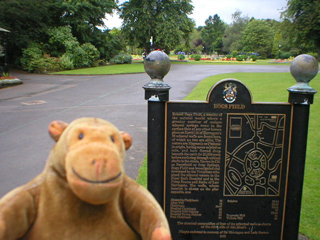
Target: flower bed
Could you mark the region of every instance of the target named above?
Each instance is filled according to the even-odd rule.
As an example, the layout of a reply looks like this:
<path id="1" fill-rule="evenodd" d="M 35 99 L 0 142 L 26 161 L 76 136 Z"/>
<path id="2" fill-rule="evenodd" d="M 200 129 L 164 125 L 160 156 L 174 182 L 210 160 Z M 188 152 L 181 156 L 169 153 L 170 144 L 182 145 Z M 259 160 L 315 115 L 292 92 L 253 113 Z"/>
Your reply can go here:
<path id="1" fill-rule="evenodd" d="M 0 77 L 0 88 L 3 88 L 15 85 L 23 84 L 23 82 L 19 79 L 15 77 L 11 76 L 7 76 L 3 77 Z"/>
<path id="2" fill-rule="evenodd" d="M 291 63 L 293 59 L 274 59 L 269 61 L 267 62 L 269 63 Z"/>

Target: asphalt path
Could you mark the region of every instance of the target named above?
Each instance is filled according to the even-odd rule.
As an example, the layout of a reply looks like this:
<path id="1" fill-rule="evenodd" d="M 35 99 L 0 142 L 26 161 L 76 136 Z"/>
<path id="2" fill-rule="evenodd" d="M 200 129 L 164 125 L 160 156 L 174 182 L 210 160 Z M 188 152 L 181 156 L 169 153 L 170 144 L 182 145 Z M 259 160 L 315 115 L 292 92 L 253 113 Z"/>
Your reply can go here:
<path id="1" fill-rule="evenodd" d="M 111 122 L 121 130 L 129 133 L 133 138 L 133 146 L 128 150 L 125 165 L 127 174 L 132 178 L 136 178 L 141 164 L 146 154 L 147 146 L 147 102 L 144 98 L 144 91 L 142 86 L 151 80 L 146 73 L 136 74 L 92 76 L 84 76 L 29 74 L 24 72 L 10 71 L 13 75 L 21 79 L 25 84 L 0 90 L 0 197 L 12 189 L 29 181 L 39 174 L 43 169 L 50 151 L 55 143 L 49 136 L 47 129 L 50 122 L 54 120 L 61 120 L 68 122 L 81 117 L 96 117 L 105 119 Z M 244 72 L 289 72 L 289 66 L 276 65 L 172 65 L 170 71 L 163 81 L 173 87 L 170 91 L 170 100 L 180 100 L 189 94 L 199 81 L 209 76 L 223 73 Z"/>

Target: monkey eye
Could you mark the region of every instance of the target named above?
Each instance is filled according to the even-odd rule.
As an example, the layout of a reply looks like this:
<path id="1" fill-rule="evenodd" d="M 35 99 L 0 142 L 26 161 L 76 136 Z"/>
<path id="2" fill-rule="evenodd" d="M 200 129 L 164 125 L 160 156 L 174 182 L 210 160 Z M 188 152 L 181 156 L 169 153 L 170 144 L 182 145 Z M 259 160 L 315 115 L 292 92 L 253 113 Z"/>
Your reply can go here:
<path id="1" fill-rule="evenodd" d="M 114 144 L 115 140 L 113 136 L 110 136 L 111 141 L 112 141 Z"/>
<path id="2" fill-rule="evenodd" d="M 78 139 L 80 140 L 83 139 L 84 135 L 85 134 L 81 133 L 78 135 Z"/>

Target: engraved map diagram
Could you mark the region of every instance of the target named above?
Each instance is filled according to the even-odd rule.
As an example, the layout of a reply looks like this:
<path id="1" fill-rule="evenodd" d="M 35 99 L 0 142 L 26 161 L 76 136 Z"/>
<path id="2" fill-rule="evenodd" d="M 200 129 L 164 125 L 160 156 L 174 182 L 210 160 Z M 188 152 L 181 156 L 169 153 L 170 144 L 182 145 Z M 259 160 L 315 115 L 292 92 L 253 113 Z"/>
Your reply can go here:
<path id="1" fill-rule="evenodd" d="M 281 175 L 283 163 L 283 154 L 285 122 L 285 114 L 228 114 L 227 119 L 226 155 L 225 164 L 224 191 L 224 196 L 279 196 L 280 190 Z"/>

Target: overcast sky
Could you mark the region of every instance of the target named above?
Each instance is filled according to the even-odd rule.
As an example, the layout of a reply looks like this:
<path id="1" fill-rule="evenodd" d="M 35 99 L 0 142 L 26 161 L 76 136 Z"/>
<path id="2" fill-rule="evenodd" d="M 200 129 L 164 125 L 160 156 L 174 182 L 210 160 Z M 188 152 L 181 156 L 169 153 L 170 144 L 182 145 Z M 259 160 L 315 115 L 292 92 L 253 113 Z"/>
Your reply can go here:
<path id="1" fill-rule="evenodd" d="M 211 15 L 218 14 L 222 20 L 228 24 L 232 22 L 231 16 L 236 10 L 240 10 L 242 12 L 242 16 L 248 15 L 249 18 L 253 17 L 257 19 L 267 19 L 267 18 L 279 20 L 280 16 L 280 12 L 286 7 L 287 0 L 193 0 L 192 4 L 194 7 L 193 14 L 188 16 L 196 21 L 196 26 L 201 26 L 205 25 L 205 20 Z M 117 14 L 113 14 L 113 16 L 107 15 L 107 19 L 105 22 L 106 26 L 110 29 L 114 27 L 120 27 L 122 22 Z M 119 0 L 119 3 L 122 3 L 128 0 Z"/>

